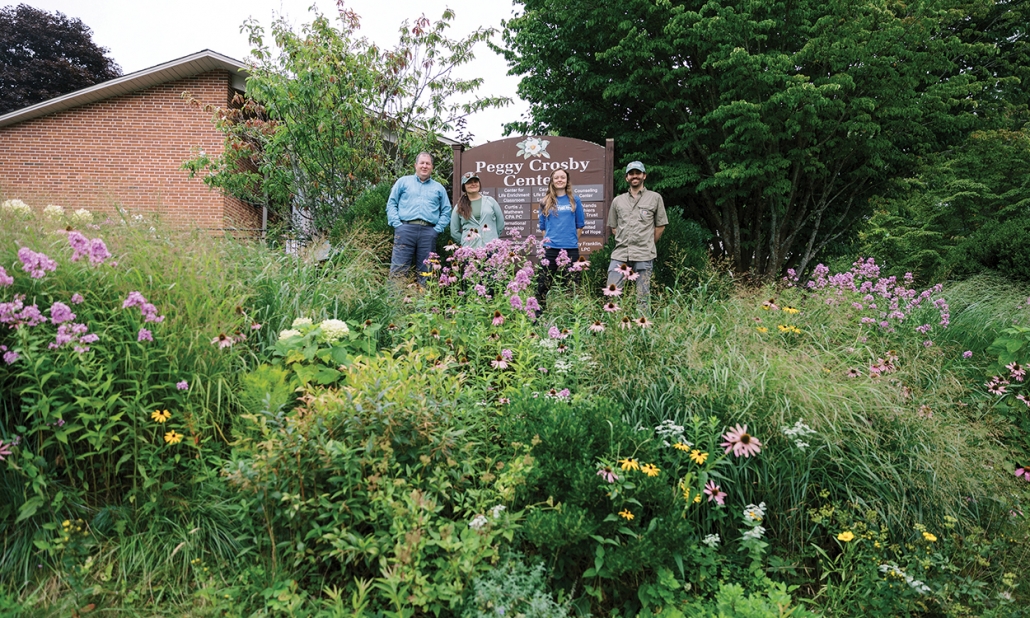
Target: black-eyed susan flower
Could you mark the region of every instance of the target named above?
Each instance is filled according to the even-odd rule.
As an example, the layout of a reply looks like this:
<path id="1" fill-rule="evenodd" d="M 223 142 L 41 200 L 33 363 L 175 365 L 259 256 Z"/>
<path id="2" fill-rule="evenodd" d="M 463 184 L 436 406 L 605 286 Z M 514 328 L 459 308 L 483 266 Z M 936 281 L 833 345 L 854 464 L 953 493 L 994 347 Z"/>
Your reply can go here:
<path id="1" fill-rule="evenodd" d="M 632 521 L 635 517 L 633 513 L 627 509 L 624 509 L 617 514 L 628 521 Z"/>
<path id="2" fill-rule="evenodd" d="M 620 459 L 619 462 L 620 466 L 623 471 L 640 470 L 639 463 L 634 459 L 629 458 L 625 459 Z"/>
<path id="3" fill-rule="evenodd" d="M 155 422 L 163 424 L 169 420 L 171 415 L 168 410 L 155 410 L 151 415 L 151 417 Z"/>
<path id="4" fill-rule="evenodd" d="M 648 463 L 643 465 L 639 469 L 649 477 L 655 477 L 659 475 L 660 471 L 658 467 L 653 464 Z"/>
<path id="5" fill-rule="evenodd" d="M 173 430 L 166 433 L 164 437 L 165 442 L 172 445 L 180 443 L 183 439 L 183 435 Z"/>

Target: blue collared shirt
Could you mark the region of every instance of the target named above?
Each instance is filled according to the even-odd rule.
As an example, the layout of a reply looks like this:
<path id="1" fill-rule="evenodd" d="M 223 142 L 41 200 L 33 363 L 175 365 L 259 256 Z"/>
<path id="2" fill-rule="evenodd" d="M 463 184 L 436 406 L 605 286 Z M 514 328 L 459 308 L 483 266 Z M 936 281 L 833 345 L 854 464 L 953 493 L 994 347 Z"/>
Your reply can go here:
<path id="1" fill-rule="evenodd" d="M 415 175 L 408 175 L 398 179 L 393 186 L 386 207 L 388 223 L 396 229 L 404 221 L 419 219 L 433 224 L 436 232 L 441 233 L 449 226 L 451 206 L 445 189 L 440 183 L 430 178 L 423 182 Z"/>

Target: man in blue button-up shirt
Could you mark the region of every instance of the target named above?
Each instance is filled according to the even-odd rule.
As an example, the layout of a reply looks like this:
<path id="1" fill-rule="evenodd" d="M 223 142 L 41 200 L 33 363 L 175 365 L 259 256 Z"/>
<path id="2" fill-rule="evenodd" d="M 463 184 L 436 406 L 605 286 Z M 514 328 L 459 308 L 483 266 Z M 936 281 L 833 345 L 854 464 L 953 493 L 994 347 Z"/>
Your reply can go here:
<path id="1" fill-rule="evenodd" d="M 405 276 L 414 262 L 416 273 L 426 272 L 425 261 L 436 246 L 437 236 L 449 226 L 451 207 L 444 187 L 430 177 L 433 169 L 433 158 L 428 152 L 422 152 L 417 157 L 415 167 L 416 174 L 399 178 L 393 186 L 386 207 L 388 222 L 396 230 L 390 271 L 392 276 Z M 419 274 L 418 283 L 423 286 L 426 278 Z"/>

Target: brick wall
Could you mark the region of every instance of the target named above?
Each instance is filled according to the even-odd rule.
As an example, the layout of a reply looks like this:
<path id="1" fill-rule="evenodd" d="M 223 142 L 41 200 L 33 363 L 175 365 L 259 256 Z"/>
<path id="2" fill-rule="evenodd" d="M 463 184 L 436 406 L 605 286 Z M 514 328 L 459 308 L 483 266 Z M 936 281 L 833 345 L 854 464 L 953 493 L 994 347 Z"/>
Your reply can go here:
<path id="1" fill-rule="evenodd" d="M 211 113 L 189 105 L 180 96 L 187 91 L 204 104 L 226 106 L 231 96 L 230 77 L 227 71 L 214 71 L 0 128 L 0 196 L 21 199 L 38 209 L 52 203 L 71 209 L 85 208 L 100 214 L 115 215 L 119 206 L 130 215 L 156 216 L 174 226 L 219 230 L 227 226 L 253 228 L 260 227 L 260 209 L 222 195 L 220 191 L 207 187 L 199 178 L 191 179 L 179 167 L 200 148 L 212 155 L 222 152 L 223 140 L 211 122 Z"/>

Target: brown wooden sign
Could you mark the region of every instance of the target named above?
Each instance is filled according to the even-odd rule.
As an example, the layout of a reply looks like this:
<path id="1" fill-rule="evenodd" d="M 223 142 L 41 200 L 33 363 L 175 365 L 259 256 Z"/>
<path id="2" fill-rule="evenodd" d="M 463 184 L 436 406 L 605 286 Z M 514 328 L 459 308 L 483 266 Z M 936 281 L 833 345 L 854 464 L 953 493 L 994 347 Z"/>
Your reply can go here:
<path id="1" fill-rule="evenodd" d="M 474 172 L 480 177 L 483 194 L 495 197 L 503 212 L 508 230 L 517 230 L 521 236 L 537 233 L 540 202 L 546 193 L 551 173 L 557 169 L 566 170 L 575 193 L 583 204 L 586 223 L 580 241 L 580 252 L 588 253 L 603 246 L 608 234 L 606 223 L 609 206 L 613 198 L 614 140 L 607 140 L 605 146 L 577 139 L 552 136 L 525 136 L 499 140 L 464 151 L 460 145 L 454 146 L 453 196 L 461 195 L 461 177 L 468 172 Z"/>

